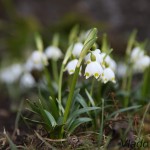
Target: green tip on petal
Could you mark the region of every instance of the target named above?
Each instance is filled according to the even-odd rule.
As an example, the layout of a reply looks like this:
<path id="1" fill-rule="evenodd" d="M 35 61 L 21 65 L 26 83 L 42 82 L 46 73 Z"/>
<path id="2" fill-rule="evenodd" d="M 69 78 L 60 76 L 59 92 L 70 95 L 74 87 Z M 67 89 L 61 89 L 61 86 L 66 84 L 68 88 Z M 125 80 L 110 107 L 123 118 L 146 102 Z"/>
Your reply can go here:
<path id="1" fill-rule="evenodd" d="M 94 76 L 96 79 L 100 76 L 99 75 L 98 73 L 95 73 Z"/>

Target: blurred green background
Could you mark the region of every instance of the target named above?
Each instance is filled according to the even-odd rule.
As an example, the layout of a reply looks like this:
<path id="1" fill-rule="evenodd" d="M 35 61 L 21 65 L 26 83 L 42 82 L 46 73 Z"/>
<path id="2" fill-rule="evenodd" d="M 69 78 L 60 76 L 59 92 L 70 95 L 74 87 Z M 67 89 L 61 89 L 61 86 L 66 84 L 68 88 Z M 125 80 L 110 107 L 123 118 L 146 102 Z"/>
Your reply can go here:
<path id="1" fill-rule="evenodd" d="M 26 58 L 19 56 L 24 56 L 28 55 L 28 52 L 35 49 L 34 38 L 34 33 L 38 31 L 42 35 L 44 42 L 46 46 L 50 44 L 52 36 L 55 32 L 61 32 L 61 46 L 65 45 L 65 40 L 67 37 L 67 35 L 74 24 L 79 24 L 82 29 L 88 29 L 94 26 L 98 28 L 99 32 L 99 37 L 101 38 L 104 32 L 108 33 L 109 40 L 117 55 L 123 55 L 128 36 L 135 27 L 138 31 L 138 39 L 142 40 L 146 39 L 150 37 L 150 0 L 139 0 L 133 1 L 127 0 L 123 1 L 117 0 L 75 0 L 77 1 L 71 0 L 0 0 L 0 63 L 4 62 L 8 63 L 13 60 L 19 61 Z"/>

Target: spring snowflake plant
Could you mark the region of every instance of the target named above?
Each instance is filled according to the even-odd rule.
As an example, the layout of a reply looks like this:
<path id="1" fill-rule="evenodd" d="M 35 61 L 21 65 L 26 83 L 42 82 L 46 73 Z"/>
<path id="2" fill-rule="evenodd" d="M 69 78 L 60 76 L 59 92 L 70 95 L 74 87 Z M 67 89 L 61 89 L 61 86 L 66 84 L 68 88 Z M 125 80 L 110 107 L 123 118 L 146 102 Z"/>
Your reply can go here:
<path id="1" fill-rule="evenodd" d="M 56 73 L 52 76 L 45 63 L 44 71 L 46 69 L 45 75 L 47 80 L 49 89 L 50 97 L 48 98 L 41 94 L 39 101 L 33 102 L 29 99 L 28 102 L 30 106 L 31 112 L 33 112 L 41 118 L 41 120 L 36 120 L 25 118 L 29 121 L 38 123 L 42 124 L 49 133 L 51 138 L 61 138 L 65 137 L 69 135 L 79 126 L 84 123 L 91 122 L 93 125 L 93 119 L 100 113 L 101 109 L 95 102 L 92 98 L 89 92 L 86 90 L 85 94 L 88 96 L 89 102 L 79 93 L 80 91 L 76 86 L 78 82 L 78 77 L 84 77 L 82 83 L 85 80 L 89 80 L 89 78 L 94 78 L 99 82 L 105 84 L 109 81 L 115 83 L 115 74 L 116 64 L 114 60 L 110 56 L 110 52 L 102 51 L 95 46 L 97 37 L 97 28 L 92 29 L 85 35 L 86 37 L 84 41 L 80 41 L 78 36 L 78 31 L 76 27 L 71 30 L 70 36 L 72 40 L 69 39 L 69 46 L 65 54 L 62 53 L 58 47 L 58 38 L 54 37 L 53 39 L 52 46 L 46 48 L 43 52 L 47 57 L 50 61 L 49 62 L 49 66 L 55 62 L 63 57 L 62 64 L 60 68 L 58 79 L 55 80 Z M 70 85 L 66 85 L 70 87 L 69 92 L 67 97 L 63 96 L 64 90 L 63 86 L 64 72 L 67 71 L 69 75 L 73 75 L 72 80 Z M 57 94 L 53 92 L 54 90 L 52 84 L 52 78 L 58 85 L 58 89 Z M 94 111 L 95 117 L 92 118 L 93 114 Z M 36 45 L 42 45 L 41 43 Z"/>

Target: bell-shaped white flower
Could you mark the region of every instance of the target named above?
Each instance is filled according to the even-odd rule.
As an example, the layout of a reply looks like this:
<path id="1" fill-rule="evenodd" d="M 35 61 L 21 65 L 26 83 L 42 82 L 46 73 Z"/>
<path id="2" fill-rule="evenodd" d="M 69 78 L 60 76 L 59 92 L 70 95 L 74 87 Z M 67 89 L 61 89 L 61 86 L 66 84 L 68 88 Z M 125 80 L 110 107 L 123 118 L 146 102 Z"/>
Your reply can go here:
<path id="1" fill-rule="evenodd" d="M 8 84 L 11 84 L 18 80 L 21 75 L 23 71 L 23 68 L 21 64 L 13 64 L 13 65 L 9 67 L 2 70 L 1 70 L 0 75 L 0 79 L 3 83 L 4 82 Z"/>
<path id="2" fill-rule="evenodd" d="M 62 57 L 63 55 L 61 51 L 58 47 L 54 46 L 50 46 L 45 49 L 45 53 L 48 59 L 52 59 L 56 61 Z"/>
<path id="3" fill-rule="evenodd" d="M 117 65 L 117 71 L 116 72 L 118 77 L 120 78 L 124 77 L 127 71 L 127 65 L 125 63 L 121 62 L 120 61 Z"/>
<path id="4" fill-rule="evenodd" d="M 26 71 L 30 71 L 34 69 L 41 70 L 45 67 L 43 66 L 48 64 L 48 63 L 46 55 L 42 52 L 38 51 L 33 51 L 33 52 L 25 64 L 25 69 Z"/>
<path id="5" fill-rule="evenodd" d="M 31 60 L 36 64 L 45 64 L 46 66 L 47 62 L 47 58 L 46 55 L 42 52 L 38 51 L 34 51 L 31 56 Z"/>
<path id="6" fill-rule="evenodd" d="M 85 69 L 85 74 L 84 74 L 86 78 L 87 79 L 92 76 L 93 76 L 97 79 L 102 75 L 103 71 L 103 69 L 101 65 L 96 61 L 90 61 L 92 62 L 88 63 Z"/>
<path id="7" fill-rule="evenodd" d="M 76 65 L 77 67 L 78 59 L 73 59 L 75 60 L 72 60 L 67 64 L 66 69 L 70 75 L 74 73 L 75 71 Z"/>
<path id="8" fill-rule="evenodd" d="M 115 61 L 108 55 L 106 57 L 106 53 L 101 53 L 101 55 L 103 59 L 102 66 L 105 68 L 109 67 L 110 68 L 114 71 L 116 71 L 117 66 Z"/>
<path id="9" fill-rule="evenodd" d="M 137 47 L 133 49 L 131 53 L 130 60 L 131 58 L 131 62 L 135 62 L 140 58 L 144 56 L 144 52 L 141 48 Z"/>
<path id="10" fill-rule="evenodd" d="M 75 44 L 72 52 L 73 56 L 77 57 L 78 58 L 79 57 L 83 47 L 83 44 L 79 42 Z"/>
<path id="11" fill-rule="evenodd" d="M 33 77 L 30 73 L 26 73 L 21 77 L 20 82 L 21 89 L 22 88 L 30 88 L 34 87 L 35 83 L 36 83 L 34 78 Z"/>
<path id="12" fill-rule="evenodd" d="M 107 81 L 112 81 L 113 83 L 117 82 L 115 80 L 115 75 L 112 69 L 110 68 L 105 68 L 102 75 L 102 81 L 105 83 L 109 82 Z"/>
<path id="13" fill-rule="evenodd" d="M 102 63 L 103 59 L 103 58 L 100 53 L 101 53 L 100 49 L 97 49 L 93 51 L 92 50 L 90 54 L 89 52 L 85 57 L 84 60 L 85 58 L 85 63 L 90 63 L 91 62 L 91 53 L 95 56 L 96 57 L 96 61 L 99 63 Z"/>
<path id="14" fill-rule="evenodd" d="M 148 67 L 150 67 L 150 57 L 146 55 L 137 60 L 133 66 L 134 71 L 137 72 L 142 72 Z"/>

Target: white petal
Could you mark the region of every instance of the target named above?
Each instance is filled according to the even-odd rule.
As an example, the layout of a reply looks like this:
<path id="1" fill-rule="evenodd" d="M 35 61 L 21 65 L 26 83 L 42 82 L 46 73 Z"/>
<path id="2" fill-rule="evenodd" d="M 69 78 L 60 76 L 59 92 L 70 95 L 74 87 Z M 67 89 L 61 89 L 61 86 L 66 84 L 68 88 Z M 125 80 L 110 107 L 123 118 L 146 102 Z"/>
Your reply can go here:
<path id="1" fill-rule="evenodd" d="M 99 54 L 101 53 L 100 49 L 95 49 L 97 50 L 92 51 L 92 54 L 96 57 L 96 61 L 99 63 L 102 63 L 103 59 L 101 55 Z M 85 63 L 87 63 L 91 62 L 91 53 L 89 53 L 85 56 L 84 60 L 85 58 Z"/>
<path id="2" fill-rule="evenodd" d="M 103 72 L 103 70 L 100 64 L 96 61 L 92 62 L 91 62 L 88 64 L 87 65 L 85 69 L 85 73 L 86 79 L 92 76 L 93 76 L 97 79 Z"/>
<path id="3" fill-rule="evenodd" d="M 78 61 L 79 60 L 75 59 L 71 61 L 67 64 L 66 69 L 70 75 L 74 73 L 76 66 L 78 62 Z"/>
<path id="4" fill-rule="evenodd" d="M 76 43 L 74 46 L 72 53 L 74 56 L 78 58 L 79 57 L 83 47 L 83 44 L 81 43 Z"/>
<path id="5" fill-rule="evenodd" d="M 61 55 L 63 55 L 61 51 L 58 47 L 52 46 L 50 46 L 45 49 L 45 53 L 47 57 L 47 58 L 55 60 L 57 60 L 63 56 Z"/>
<path id="6" fill-rule="evenodd" d="M 104 69 L 104 71 L 102 77 L 103 82 L 106 83 L 109 81 L 111 81 L 115 83 L 115 75 L 111 68 L 108 68 Z"/>
<path id="7" fill-rule="evenodd" d="M 21 64 L 13 64 L 13 65 L 9 67 L 2 70 L 1 70 L 0 74 L 0 78 L 2 81 L 3 82 L 8 83 L 6 84 L 11 84 L 18 80 L 21 75 L 23 71 L 23 68 Z"/>
<path id="8" fill-rule="evenodd" d="M 26 73 L 21 77 L 20 81 L 20 85 L 21 87 L 30 88 L 34 86 L 35 85 L 35 81 L 33 77 L 30 73 Z"/>
<path id="9" fill-rule="evenodd" d="M 150 66 L 150 57 L 145 55 L 145 56 L 142 57 L 136 61 L 133 67 L 134 71 L 137 72 L 143 72 L 146 68 Z"/>
<path id="10" fill-rule="evenodd" d="M 117 66 L 117 76 L 120 78 L 124 77 L 126 73 L 127 69 L 127 67 L 125 63 L 121 62 L 119 62 Z"/>
<path id="11" fill-rule="evenodd" d="M 131 53 L 131 61 L 134 62 L 138 60 L 140 58 L 144 56 L 144 51 L 140 49 L 142 48 L 137 47 L 133 49 Z"/>

